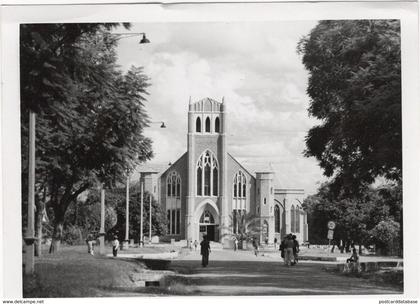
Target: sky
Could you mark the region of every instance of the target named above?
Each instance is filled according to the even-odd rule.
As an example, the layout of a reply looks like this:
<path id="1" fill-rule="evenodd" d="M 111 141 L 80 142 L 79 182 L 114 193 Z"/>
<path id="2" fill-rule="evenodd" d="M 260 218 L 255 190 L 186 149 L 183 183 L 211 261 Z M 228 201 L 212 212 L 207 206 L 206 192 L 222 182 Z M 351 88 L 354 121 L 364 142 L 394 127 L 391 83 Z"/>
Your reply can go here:
<path id="1" fill-rule="evenodd" d="M 303 188 L 306 194 L 315 194 L 320 182 L 325 180 L 315 159 L 302 156 L 305 146 L 304 138 L 309 129 L 320 122 L 308 116 L 309 98 L 306 94 L 308 75 L 301 62 L 301 58 L 296 51 L 298 41 L 316 25 L 316 21 L 284 21 L 278 22 L 186 23 L 135 23 L 129 32 L 145 32 L 151 43 L 139 45 L 139 37 L 120 39 L 118 50 L 118 62 L 123 70 L 127 70 L 131 65 L 144 67 L 144 73 L 150 77 L 149 95 L 145 107 L 152 121 L 164 121 L 168 128 L 162 129 L 158 123 L 153 123 L 144 133 L 153 140 L 154 163 L 174 163 L 187 149 L 187 116 L 189 97 L 194 102 L 206 97 L 220 101 L 224 98 L 228 115 L 227 128 L 227 139 L 228 151 L 250 171 L 261 170 L 269 168 L 275 171 L 280 188 Z M 119 33 L 127 31 L 120 29 Z"/>

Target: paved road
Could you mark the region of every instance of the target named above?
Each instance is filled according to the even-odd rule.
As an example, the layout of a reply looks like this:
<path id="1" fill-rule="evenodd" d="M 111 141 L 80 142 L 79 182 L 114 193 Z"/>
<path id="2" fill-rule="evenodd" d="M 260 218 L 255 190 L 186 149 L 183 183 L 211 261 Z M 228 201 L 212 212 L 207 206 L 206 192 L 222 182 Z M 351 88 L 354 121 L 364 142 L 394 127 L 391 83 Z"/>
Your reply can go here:
<path id="1" fill-rule="evenodd" d="M 402 294 L 399 290 L 373 284 L 365 279 L 339 275 L 323 270 L 325 264 L 303 262 L 296 266 L 290 267 L 285 266 L 280 258 L 263 256 L 256 257 L 250 252 L 224 250 L 222 251 L 213 251 L 210 255 L 210 262 L 208 268 L 202 268 L 200 261 L 201 257 L 198 252 L 193 252 L 172 262 L 171 268 L 182 274 L 188 289 L 188 293 L 204 295 L 274 295 L 347 294 Z"/>

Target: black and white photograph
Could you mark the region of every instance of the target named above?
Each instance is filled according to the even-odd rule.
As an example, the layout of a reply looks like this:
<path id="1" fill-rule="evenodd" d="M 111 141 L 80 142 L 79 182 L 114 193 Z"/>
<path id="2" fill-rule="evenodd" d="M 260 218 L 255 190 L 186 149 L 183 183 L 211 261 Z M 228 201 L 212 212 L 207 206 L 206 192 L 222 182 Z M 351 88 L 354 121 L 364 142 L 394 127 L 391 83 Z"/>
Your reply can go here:
<path id="1" fill-rule="evenodd" d="M 213 296 L 379 296 L 385 299 L 404 295 L 407 281 L 406 251 L 418 252 L 418 242 L 406 233 L 406 206 L 416 202 L 406 189 L 406 163 L 403 135 L 405 98 L 403 76 L 402 19 L 397 17 L 375 18 L 366 18 L 254 18 L 186 20 L 159 19 L 143 22 L 130 18 L 98 19 L 87 22 L 22 22 L 18 24 L 18 130 L 18 191 L 14 208 L 20 211 L 16 224 L 20 234 L 15 247 L 20 248 L 21 298 L 51 298 Z"/>

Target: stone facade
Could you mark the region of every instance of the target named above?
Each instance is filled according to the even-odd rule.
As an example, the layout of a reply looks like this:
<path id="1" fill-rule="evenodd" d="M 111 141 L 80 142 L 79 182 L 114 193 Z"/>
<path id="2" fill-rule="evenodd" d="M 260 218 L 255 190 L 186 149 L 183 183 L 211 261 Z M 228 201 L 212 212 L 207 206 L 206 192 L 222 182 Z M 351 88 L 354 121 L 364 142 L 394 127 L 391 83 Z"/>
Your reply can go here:
<path id="1" fill-rule="evenodd" d="M 245 168 L 227 152 L 226 127 L 227 114 L 224 102 L 220 103 L 210 98 L 206 98 L 194 103 L 189 103 L 188 119 L 187 150 L 179 159 L 163 172 L 158 172 L 151 170 L 141 170 L 146 191 L 152 193 L 166 211 L 168 222 L 168 234 L 162 239 L 183 239 L 192 241 L 201 239 L 204 233 L 213 241 L 220 242 L 227 246 L 231 243 L 232 235 L 235 231 L 236 221 L 239 215 L 244 213 L 254 215 L 260 222 L 260 228 L 259 237 L 261 242 L 273 243 L 275 238 L 280 241 L 285 234 L 292 233 L 296 235 L 299 242 L 307 241 L 308 237 L 306 215 L 301 206 L 304 194 L 303 189 L 280 189 L 275 181 L 275 173 L 268 171 L 251 173 Z"/>

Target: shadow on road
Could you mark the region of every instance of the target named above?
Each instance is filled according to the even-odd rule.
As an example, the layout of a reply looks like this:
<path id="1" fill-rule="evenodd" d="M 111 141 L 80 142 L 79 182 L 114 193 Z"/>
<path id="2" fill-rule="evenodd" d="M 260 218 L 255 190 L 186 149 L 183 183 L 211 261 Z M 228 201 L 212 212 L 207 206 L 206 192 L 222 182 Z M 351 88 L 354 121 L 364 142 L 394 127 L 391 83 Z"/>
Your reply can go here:
<path id="1" fill-rule="evenodd" d="M 202 268 L 198 260 L 178 260 L 172 262 L 171 269 L 188 279 L 190 289 L 203 295 L 280 295 L 347 294 L 399 294 L 403 292 L 395 288 L 374 284 L 364 279 L 337 275 L 323 270 L 324 265 L 306 263 L 291 267 L 286 266 L 279 262 L 257 261 L 211 261 L 208 267 Z"/>

